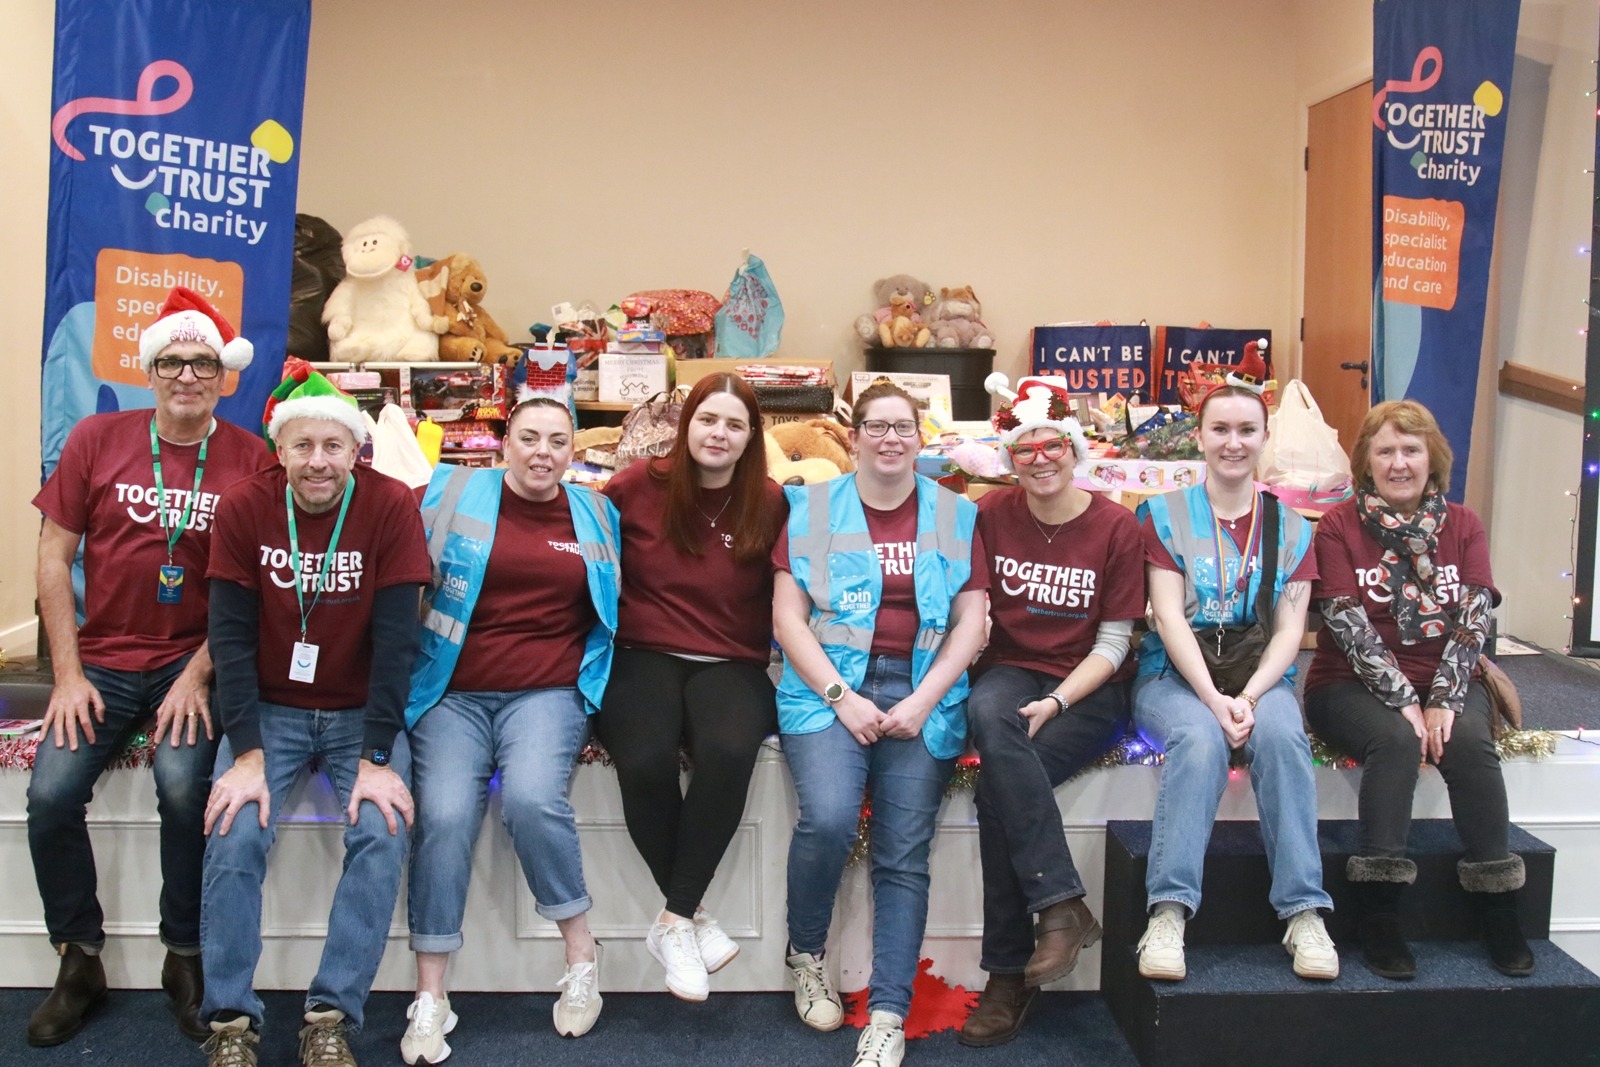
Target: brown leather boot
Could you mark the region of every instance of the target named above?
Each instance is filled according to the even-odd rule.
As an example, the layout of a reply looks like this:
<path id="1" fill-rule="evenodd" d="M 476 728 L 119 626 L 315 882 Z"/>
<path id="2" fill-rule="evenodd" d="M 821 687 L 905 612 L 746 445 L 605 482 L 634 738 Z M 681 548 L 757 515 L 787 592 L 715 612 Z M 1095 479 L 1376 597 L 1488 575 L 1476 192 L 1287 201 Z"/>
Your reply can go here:
<path id="1" fill-rule="evenodd" d="M 1038 991 L 1036 987 L 1027 986 L 1021 974 L 991 974 L 981 995 L 978 1005 L 967 1018 L 958 1036 L 958 1041 L 964 1045 L 974 1047 L 988 1047 L 1003 1044 L 1013 1039 L 1020 1031 L 1028 1008 Z"/>
<path id="2" fill-rule="evenodd" d="M 161 987 L 169 996 L 170 1006 L 177 1018 L 180 1029 L 185 1036 L 196 1041 L 205 1041 L 212 1035 L 212 1029 L 199 1018 L 204 986 L 200 955 L 181 955 L 169 950 L 166 955 L 161 976 Z"/>
<path id="3" fill-rule="evenodd" d="M 61 958 L 57 979 L 49 995 L 31 1014 L 27 1028 L 27 1041 L 33 1047 L 47 1047 L 57 1045 L 69 1039 L 82 1028 L 90 1011 L 105 997 L 106 979 L 99 956 L 86 953 L 79 945 L 68 943 L 57 948 Z"/>
<path id="4" fill-rule="evenodd" d="M 1063 978 L 1074 969 L 1081 950 L 1096 943 L 1101 937 L 1101 927 L 1084 902 L 1082 897 L 1057 902 L 1038 913 L 1035 928 L 1036 948 L 1025 969 L 1024 978 L 1027 985 L 1037 987 Z"/>

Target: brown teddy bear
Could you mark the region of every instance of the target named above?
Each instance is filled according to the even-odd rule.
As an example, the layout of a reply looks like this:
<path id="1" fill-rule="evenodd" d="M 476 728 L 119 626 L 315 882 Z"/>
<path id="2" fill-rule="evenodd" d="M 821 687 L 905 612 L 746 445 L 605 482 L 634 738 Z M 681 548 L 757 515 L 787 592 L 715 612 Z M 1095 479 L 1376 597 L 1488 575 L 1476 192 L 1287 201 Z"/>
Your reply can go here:
<path id="1" fill-rule="evenodd" d="M 955 348 L 993 348 L 993 336 L 982 320 L 982 308 L 971 285 L 955 288 L 941 288 L 939 298 L 934 306 L 931 321 L 933 344 L 938 347 Z"/>
<path id="2" fill-rule="evenodd" d="M 768 456 L 769 477 L 780 484 L 811 484 L 827 480 L 856 469 L 849 451 L 849 441 L 847 429 L 832 419 L 818 418 L 800 422 L 779 423 L 765 434 Z"/>
<path id="3" fill-rule="evenodd" d="M 472 257 L 463 253 L 455 253 L 419 271 L 417 277 L 435 315 L 443 316 L 448 324 L 447 332 L 439 339 L 439 359 L 451 362 L 478 362 L 490 365 L 503 362 L 513 362 L 521 353 L 507 343 L 507 336 L 482 305 L 487 292 L 487 281 L 480 264 Z"/>
<path id="4" fill-rule="evenodd" d="M 876 312 L 860 316 L 854 325 L 863 343 L 885 347 L 924 347 L 931 343 L 931 336 L 921 317 L 922 310 L 933 302 L 932 292 L 926 284 L 907 274 L 897 274 L 874 283 L 874 294 L 879 307 Z"/>

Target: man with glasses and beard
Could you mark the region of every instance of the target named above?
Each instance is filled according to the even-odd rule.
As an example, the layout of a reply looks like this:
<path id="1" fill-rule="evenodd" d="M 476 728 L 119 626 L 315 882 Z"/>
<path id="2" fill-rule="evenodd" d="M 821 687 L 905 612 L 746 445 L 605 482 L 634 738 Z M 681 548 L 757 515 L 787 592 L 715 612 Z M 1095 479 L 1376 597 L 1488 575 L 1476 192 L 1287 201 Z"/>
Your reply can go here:
<path id="1" fill-rule="evenodd" d="M 107 988 L 100 956 L 106 937 L 85 810 L 102 771 L 134 735 L 148 731 L 155 744 L 153 768 L 160 818 L 160 938 L 168 949 L 161 977 L 183 1032 L 198 1041 L 210 1033 L 197 1016 L 202 997 L 199 926 L 204 814 L 219 733 L 211 712 L 212 663 L 207 648 L 207 582 L 213 512 L 222 489 L 272 463 L 259 436 L 212 417 L 228 371 L 243 371 L 254 350 L 206 300 L 182 287 L 172 289 L 158 319 L 141 334 L 138 359 L 155 397 L 155 408 L 91 415 L 72 429 L 55 470 L 33 502 L 44 515 L 38 549 L 36 594 L 54 665 L 54 682 L 28 791 L 28 835 L 48 932 L 61 961 L 54 988 L 27 1021 L 27 1041 L 34 1046 L 56 1045 L 76 1034 Z M 71 570 L 81 541 L 83 549 L 83 623 L 77 621 Z"/>

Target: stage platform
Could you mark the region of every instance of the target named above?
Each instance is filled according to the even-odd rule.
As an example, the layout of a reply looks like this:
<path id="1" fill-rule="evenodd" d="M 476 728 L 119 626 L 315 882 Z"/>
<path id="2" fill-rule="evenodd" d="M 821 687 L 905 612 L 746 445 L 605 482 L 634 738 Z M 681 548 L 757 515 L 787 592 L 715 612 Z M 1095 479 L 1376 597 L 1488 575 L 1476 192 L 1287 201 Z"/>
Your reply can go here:
<path id="1" fill-rule="evenodd" d="M 1600 964 L 1600 745 L 1564 735 L 1552 757 L 1538 762 L 1519 756 L 1504 765 L 1513 822 L 1555 848 L 1550 940 L 1594 972 Z M 784 989 L 785 857 L 796 810 L 793 788 L 774 740 L 757 765 L 746 813 L 706 903 L 744 951 L 712 980 L 714 989 L 751 991 Z M 90 812 L 110 941 L 103 959 L 115 987 L 156 987 L 163 953 L 157 934 L 157 815 L 150 771 L 129 768 L 108 773 Z M 283 821 L 266 889 L 263 922 L 265 946 L 256 982 L 260 988 L 302 989 L 316 966 L 340 861 L 341 814 L 325 781 L 317 777 L 300 790 Z M 600 763 L 579 767 L 574 786 L 596 934 L 607 944 L 603 987 L 608 991 L 660 991 L 661 973 L 642 943 L 661 901 L 627 836 L 614 772 Z M 538 917 L 495 808 L 478 845 L 463 948 L 451 968 L 452 990 L 551 990 L 562 971 L 561 941 L 554 926 Z M 935 974 L 949 983 L 980 989 L 981 890 L 975 817 L 970 793 L 957 791 L 944 805 L 933 851 L 933 891 L 924 952 Z M 0 985 L 41 987 L 52 983 L 57 961 L 48 944 L 27 847 L 25 812 L 26 771 L 0 771 Z M 1149 820 L 1160 780 L 1158 767 L 1122 766 L 1089 770 L 1057 791 L 1062 819 L 1096 913 L 1103 915 L 1107 820 Z M 870 968 L 871 907 L 864 863 L 846 872 L 829 949 L 845 990 L 864 987 Z M 1355 819 L 1359 771 L 1323 766 L 1316 770 L 1320 812 L 1324 819 Z M 401 897 L 376 987 L 409 990 L 414 978 Z M 1447 818 L 1450 810 L 1438 772 L 1425 768 L 1414 807 L 1416 818 Z M 1246 773 L 1233 773 L 1218 818 L 1254 821 L 1256 812 Z M 1101 961 L 1099 947 L 1087 950 L 1075 973 L 1054 989 L 1098 989 Z"/>

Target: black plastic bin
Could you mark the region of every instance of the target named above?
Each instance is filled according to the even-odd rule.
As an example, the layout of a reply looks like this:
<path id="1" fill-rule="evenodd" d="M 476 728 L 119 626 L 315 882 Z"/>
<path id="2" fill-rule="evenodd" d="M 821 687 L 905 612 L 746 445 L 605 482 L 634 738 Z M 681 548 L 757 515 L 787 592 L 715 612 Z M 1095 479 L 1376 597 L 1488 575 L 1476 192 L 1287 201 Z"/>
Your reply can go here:
<path id="1" fill-rule="evenodd" d="M 990 348 L 888 348 L 872 347 L 867 349 L 867 370 L 874 371 L 915 374 L 946 374 L 950 380 L 953 418 L 963 421 L 987 420 L 990 416 L 990 397 L 984 389 L 984 381 L 991 372 L 995 350 Z"/>

